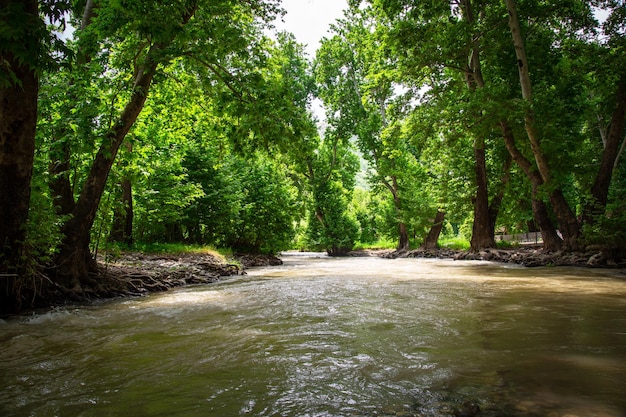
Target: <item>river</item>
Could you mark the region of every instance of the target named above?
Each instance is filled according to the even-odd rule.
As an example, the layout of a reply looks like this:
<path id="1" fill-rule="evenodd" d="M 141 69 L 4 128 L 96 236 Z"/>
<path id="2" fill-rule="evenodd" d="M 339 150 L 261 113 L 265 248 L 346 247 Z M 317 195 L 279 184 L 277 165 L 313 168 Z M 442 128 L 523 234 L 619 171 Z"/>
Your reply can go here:
<path id="1" fill-rule="evenodd" d="M 626 277 L 616 271 L 569 268 L 528 268 L 483 262 L 413 259 L 331 258 L 309 254 L 286 254 L 283 266 L 251 269 L 246 276 L 228 278 L 214 285 L 189 287 L 143 297 L 104 301 L 92 305 L 60 308 L 50 312 L 0 321 L 0 415 L 6 416 L 431 416 L 461 415 L 479 407 L 483 416 L 626 417 Z"/>

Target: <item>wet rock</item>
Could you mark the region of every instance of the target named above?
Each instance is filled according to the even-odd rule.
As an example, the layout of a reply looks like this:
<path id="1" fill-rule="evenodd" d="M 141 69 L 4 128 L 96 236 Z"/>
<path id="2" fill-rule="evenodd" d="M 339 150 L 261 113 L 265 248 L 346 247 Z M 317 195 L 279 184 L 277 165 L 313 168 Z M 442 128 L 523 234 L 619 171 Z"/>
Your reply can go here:
<path id="1" fill-rule="evenodd" d="M 456 417 L 475 417 L 479 416 L 481 411 L 479 405 L 474 402 L 470 401 L 465 401 L 458 409 L 454 411 L 453 415 Z"/>
<path id="2" fill-rule="evenodd" d="M 283 264 L 281 259 L 273 255 L 255 254 L 235 254 L 235 258 L 239 261 L 244 268 L 263 266 L 278 266 Z"/>
<path id="3" fill-rule="evenodd" d="M 418 249 L 406 252 L 393 251 L 382 253 L 380 257 L 391 258 L 405 257 L 414 258 L 432 258 L 462 260 L 477 260 L 506 263 L 512 263 L 529 267 L 550 266 L 572 266 L 612 268 L 626 268 L 626 262 L 620 251 L 597 250 L 593 251 L 588 250 L 579 252 L 558 251 L 554 252 L 549 252 L 537 247 L 518 247 L 520 248 L 507 249 L 489 248 L 477 252 L 463 251 L 456 251 L 444 248 L 436 249 Z"/>

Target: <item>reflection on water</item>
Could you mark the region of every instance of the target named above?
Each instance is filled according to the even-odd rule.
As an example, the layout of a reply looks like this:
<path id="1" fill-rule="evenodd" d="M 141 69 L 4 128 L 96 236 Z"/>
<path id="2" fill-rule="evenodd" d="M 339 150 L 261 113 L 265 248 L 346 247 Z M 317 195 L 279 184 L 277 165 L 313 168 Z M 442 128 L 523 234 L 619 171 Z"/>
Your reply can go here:
<path id="1" fill-rule="evenodd" d="M 626 414 L 626 279 L 613 271 L 560 268 L 529 269 L 481 262 L 363 258 L 336 259 L 307 256 L 285 256 L 285 266 L 250 270 L 247 276 L 233 278 L 214 285 L 182 289 L 143 298 L 120 300 L 0 322 L 0 415 L 35 416 L 170 415 L 235 416 L 436 416 L 459 415 L 464 403 L 480 406 L 482 416 L 588 416 L 621 417 Z"/>

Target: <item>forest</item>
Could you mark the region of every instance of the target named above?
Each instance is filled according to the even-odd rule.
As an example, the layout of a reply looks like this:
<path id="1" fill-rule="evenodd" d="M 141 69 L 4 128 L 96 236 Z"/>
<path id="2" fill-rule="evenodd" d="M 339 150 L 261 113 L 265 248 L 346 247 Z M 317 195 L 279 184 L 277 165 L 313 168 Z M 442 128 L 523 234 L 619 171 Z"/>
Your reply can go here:
<path id="1" fill-rule="evenodd" d="M 540 231 L 544 252 L 576 252 L 593 246 L 619 261 L 626 253 L 626 165 L 624 161 L 626 94 L 626 5 L 621 0 L 451 0 L 447 1 L 351 0 L 343 18 L 336 21 L 312 58 L 292 34 L 273 30 L 274 22 L 285 14 L 278 0 L 174 0 L 167 3 L 147 0 L 0 0 L 0 312 L 19 311 L 53 288 L 77 294 L 98 286 L 98 256 L 110 247 L 131 248 L 140 243 L 177 242 L 227 248 L 235 252 L 272 254 L 287 249 L 317 250 L 343 256 L 357 245 L 391 242 L 397 249 L 436 248 L 443 237 L 468 239 L 470 253 L 497 246 L 497 235 Z"/>

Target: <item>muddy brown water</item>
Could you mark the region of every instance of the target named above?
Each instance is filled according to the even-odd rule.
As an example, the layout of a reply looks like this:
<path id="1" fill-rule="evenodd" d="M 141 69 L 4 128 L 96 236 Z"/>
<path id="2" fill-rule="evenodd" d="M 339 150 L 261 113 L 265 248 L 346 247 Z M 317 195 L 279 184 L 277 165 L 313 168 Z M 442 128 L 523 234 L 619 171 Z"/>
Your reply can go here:
<path id="1" fill-rule="evenodd" d="M 246 276 L 229 278 L 217 284 L 185 288 L 140 298 L 114 300 L 88 306 L 62 308 L 43 314 L 0 321 L 0 416 L 437 416 L 460 415 L 464 403 L 480 406 L 481 416 L 575 416 L 626 417 L 626 278 L 617 271 L 568 268 L 527 268 L 482 262 L 410 259 L 349 258 L 337 259 L 310 254 L 285 254 L 283 266 L 251 269 Z"/>

